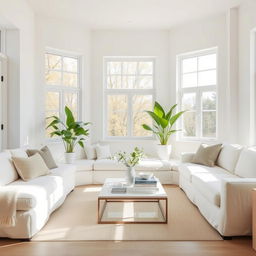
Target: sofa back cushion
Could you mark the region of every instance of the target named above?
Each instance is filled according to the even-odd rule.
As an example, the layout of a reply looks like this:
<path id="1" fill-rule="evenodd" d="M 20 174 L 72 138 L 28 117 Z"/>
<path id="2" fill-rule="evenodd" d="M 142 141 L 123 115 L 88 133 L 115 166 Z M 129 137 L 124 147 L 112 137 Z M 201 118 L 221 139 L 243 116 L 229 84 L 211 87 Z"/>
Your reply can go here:
<path id="1" fill-rule="evenodd" d="M 227 145 L 223 145 L 217 160 L 217 165 L 227 170 L 232 173 L 234 173 L 235 167 L 239 158 L 239 156 L 243 148 L 241 145 L 235 144 L 225 144 Z"/>
<path id="2" fill-rule="evenodd" d="M 26 152 L 26 149 L 22 148 L 19 148 L 15 149 L 10 149 L 9 151 L 12 157 L 16 157 L 27 158 L 28 156 Z"/>
<path id="3" fill-rule="evenodd" d="M 235 168 L 235 174 L 241 177 L 250 178 L 256 178 L 256 147 L 249 147 L 251 148 L 247 148 L 243 149 L 241 153 Z"/>
<path id="4" fill-rule="evenodd" d="M 11 158 L 11 154 L 8 152 L 4 152 L 0 153 L 0 186 L 6 185 L 18 179 L 18 174 L 14 166 Z"/>
<path id="5" fill-rule="evenodd" d="M 27 181 L 35 178 L 41 176 L 49 174 L 50 172 L 44 161 L 38 152 L 36 154 L 30 157 L 26 158 L 14 157 L 12 158 L 15 166 L 21 178 L 25 181 Z"/>

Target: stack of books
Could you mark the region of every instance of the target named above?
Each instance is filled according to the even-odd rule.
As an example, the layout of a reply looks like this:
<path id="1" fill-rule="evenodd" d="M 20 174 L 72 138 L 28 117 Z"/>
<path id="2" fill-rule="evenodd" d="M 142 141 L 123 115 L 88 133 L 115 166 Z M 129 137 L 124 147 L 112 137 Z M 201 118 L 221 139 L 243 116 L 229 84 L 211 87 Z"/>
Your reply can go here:
<path id="1" fill-rule="evenodd" d="M 148 178 L 150 179 L 145 179 L 138 177 L 135 178 L 135 183 L 133 189 L 134 192 L 149 193 L 154 193 L 158 192 L 159 188 L 157 186 L 157 179 L 154 177 Z"/>

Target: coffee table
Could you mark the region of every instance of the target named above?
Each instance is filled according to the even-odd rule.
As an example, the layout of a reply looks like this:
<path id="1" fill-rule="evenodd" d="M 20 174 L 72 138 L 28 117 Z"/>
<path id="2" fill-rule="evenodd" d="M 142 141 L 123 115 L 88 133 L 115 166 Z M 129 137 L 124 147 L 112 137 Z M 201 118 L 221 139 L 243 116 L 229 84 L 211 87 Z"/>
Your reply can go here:
<path id="1" fill-rule="evenodd" d="M 127 187 L 127 192 L 123 193 L 115 194 L 111 192 L 112 188 L 116 186 L 116 183 L 125 185 L 125 180 L 117 178 L 107 178 L 98 196 L 98 224 L 129 224 L 133 223 L 140 224 L 158 224 L 162 223 L 164 224 L 168 223 L 168 197 L 162 185 L 159 181 L 157 183 L 158 191 L 154 193 L 149 193 L 135 192 L 131 187 Z M 127 209 L 128 207 L 128 216 L 126 216 Z M 134 216 L 129 215 L 133 212 Z M 152 211 L 152 206 L 155 211 L 156 212 Z M 112 207 L 112 213 L 110 208 Z"/>

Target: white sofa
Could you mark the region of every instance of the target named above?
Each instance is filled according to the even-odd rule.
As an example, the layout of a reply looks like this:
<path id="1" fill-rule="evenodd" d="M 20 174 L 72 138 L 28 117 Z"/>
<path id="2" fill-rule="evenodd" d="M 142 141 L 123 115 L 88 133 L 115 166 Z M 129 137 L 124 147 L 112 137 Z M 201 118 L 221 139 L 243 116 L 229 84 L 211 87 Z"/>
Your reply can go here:
<path id="1" fill-rule="evenodd" d="M 194 153 L 186 153 L 182 154 L 182 163 L 178 168 L 180 173 L 179 186 L 184 190 L 188 197 L 199 209 L 202 214 L 213 227 L 223 236 L 237 236 L 250 235 L 252 231 L 252 212 L 251 193 L 252 189 L 256 187 L 256 147 L 244 148 L 239 145 L 224 145 L 217 159 L 217 165 L 213 167 L 209 167 L 197 164 L 190 163 L 193 157 Z"/>
<path id="2" fill-rule="evenodd" d="M 60 206 L 64 201 L 67 195 L 74 189 L 75 183 L 75 175 L 76 167 L 73 165 L 61 165 L 57 168 L 51 170 L 51 174 L 45 176 L 41 176 L 26 182 L 20 179 L 12 162 L 11 157 L 13 152 L 17 156 L 23 156 L 27 154 L 24 149 L 18 149 L 13 151 L 8 151 L 0 153 L 0 186 L 7 186 L 11 189 L 17 191 L 17 198 L 16 207 L 17 211 L 16 216 L 16 225 L 13 227 L 0 227 L 0 237 L 29 239 L 43 227 L 49 218 L 50 214 Z"/>
<path id="3" fill-rule="evenodd" d="M 77 156 L 77 160 L 73 163 L 76 167 L 76 186 L 82 185 L 93 184 L 103 184 L 106 178 L 120 178 L 125 177 L 125 173 L 126 167 L 123 165 L 113 160 L 107 159 L 87 160 L 85 154 L 82 149 L 77 147 L 76 150 Z M 168 161 L 162 160 L 155 158 L 146 158 L 141 160 L 138 166 L 135 167 L 137 172 L 151 172 L 164 184 L 178 184 L 179 180 L 178 166 L 179 162 L 178 160 L 172 160 Z M 58 143 L 52 143 L 47 145 L 51 151 L 54 158 L 57 163 L 61 163 L 65 162 L 64 157 L 63 150 L 63 145 Z"/>

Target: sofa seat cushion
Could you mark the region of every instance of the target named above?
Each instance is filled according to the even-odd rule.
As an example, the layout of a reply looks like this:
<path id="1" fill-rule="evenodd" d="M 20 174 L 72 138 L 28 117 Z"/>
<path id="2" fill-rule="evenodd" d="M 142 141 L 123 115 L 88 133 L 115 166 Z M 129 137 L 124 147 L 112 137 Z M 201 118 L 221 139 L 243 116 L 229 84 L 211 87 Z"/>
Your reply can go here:
<path id="1" fill-rule="evenodd" d="M 136 167 L 135 166 L 136 171 L 168 171 L 172 170 L 172 165 L 170 161 L 157 159 L 142 159 Z"/>
<path id="2" fill-rule="evenodd" d="M 157 159 L 142 159 L 136 167 L 135 166 L 136 171 L 168 171 L 172 170 L 172 164 L 170 161 L 166 161 Z M 126 167 L 122 164 L 117 162 L 117 161 L 109 159 L 100 159 L 95 161 L 94 166 L 94 170 L 97 171 L 115 171 L 126 170 Z"/>
<path id="3" fill-rule="evenodd" d="M 76 160 L 74 163 L 76 166 L 76 171 L 92 171 L 93 169 L 93 167 L 95 162 L 94 160 L 82 159 L 78 159 L 80 160 Z"/>
<path id="4" fill-rule="evenodd" d="M 99 159 L 94 162 L 94 170 L 97 171 L 115 171 L 126 170 L 126 167 L 122 164 L 117 162 L 117 161 L 109 159 Z"/>
<path id="5" fill-rule="evenodd" d="M 24 211 L 32 209 L 38 206 L 43 202 L 47 202 L 48 210 L 50 212 L 62 197 L 67 194 L 67 187 L 70 185 L 67 183 L 74 184 L 74 178 L 75 166 L 69 165 L 64 165 L 58 168 L 52 169 L 52 173 L 50 175 L 42 176 L 36 178 L 28 181 L 27 182 L 20 179 L 15 181 L 7 186 L 17 191 L 17 204 L 16 206 L 17 210 L 21 210 Z"/>

